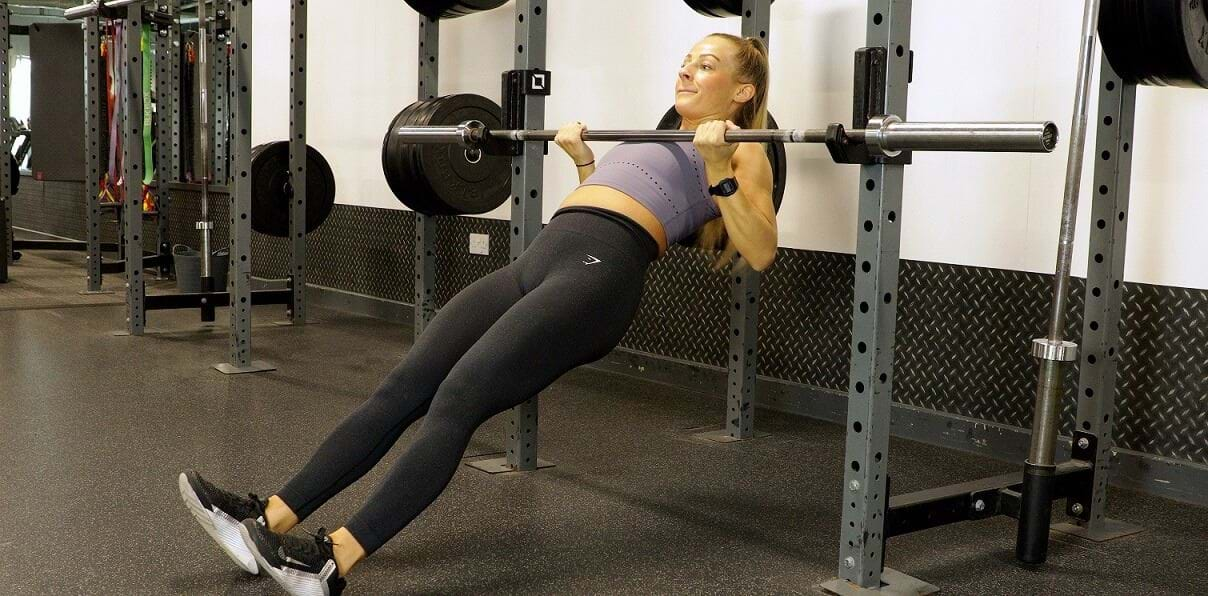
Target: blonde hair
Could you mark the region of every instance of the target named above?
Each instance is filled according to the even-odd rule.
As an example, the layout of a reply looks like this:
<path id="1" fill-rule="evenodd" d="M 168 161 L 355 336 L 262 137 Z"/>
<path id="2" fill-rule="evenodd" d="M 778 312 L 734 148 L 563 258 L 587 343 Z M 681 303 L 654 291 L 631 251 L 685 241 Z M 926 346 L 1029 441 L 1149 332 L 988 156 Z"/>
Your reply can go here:
<path id="1" fill-rule="evenodd" d="M 734 118 L 735 124 L 744 129 L 760 129 L 767 128 L 767 113 L 769 73 L 768 51 L 766 45 L 758 39 L 749 37 L 745 38 L 723 33 L 713 33 L 706 37 L 728 40 L 736 49 L 736 77 L 739 82 L 754 85 L 756 90 L 752 100 L 744 103 Z M 737 248 L 728 236 L 722 218 L 717 218 L 701 227 L 696 236 L 695 246 L 705 250 L 721 250 L 713 265 L 713 270 L 720 270 L 733 261 L 738 254 Z"/>

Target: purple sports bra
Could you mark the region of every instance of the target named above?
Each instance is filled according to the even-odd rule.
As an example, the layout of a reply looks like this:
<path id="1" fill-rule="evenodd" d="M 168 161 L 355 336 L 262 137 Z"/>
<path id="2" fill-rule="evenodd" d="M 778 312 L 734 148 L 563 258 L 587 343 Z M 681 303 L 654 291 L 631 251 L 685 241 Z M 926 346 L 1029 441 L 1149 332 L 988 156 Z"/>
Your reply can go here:
<path id="1" fill-rule="evenodd" d="M 597 160 L 596 171 L 579 186 L 598 185 L 609 187 L 629 195 L 653 212 L 663 225 L 669 245 L 689 237 L 703 225 L 721 214 L 709 192 L 703 160 L 691 142 L 676 143 L 621 143 Z"/>

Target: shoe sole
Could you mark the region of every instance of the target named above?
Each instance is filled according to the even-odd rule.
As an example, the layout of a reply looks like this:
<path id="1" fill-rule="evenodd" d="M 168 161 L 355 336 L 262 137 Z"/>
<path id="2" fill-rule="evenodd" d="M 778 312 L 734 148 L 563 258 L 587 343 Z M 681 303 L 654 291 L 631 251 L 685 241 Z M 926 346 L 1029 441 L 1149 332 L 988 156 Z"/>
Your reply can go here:
<path id="1" fill-rule="evenodd" d="M 205 531 L 239 567 L 251 574 L 258 575 L 260 570 L 253 554 L 239 533 L 240 524 L 236 521 L 232 523 L 222 519 L 214 512 L 205 508 L 189 482 L 185 473 L 180 473 L 178 480 L 178 484 L 181 497 L 190 512 Z"/>
<path id="2" fill-rule="evenodd" d="M 260 551 L 245 525 L 241 523 L 238 528 L 239 533 L 247 548 L 261 568 L 292 596 L 331 596 L 326 582 L 321 582 L 317 589 L 313 584 L 313 579 L 297 577 L 293 574 L 278 569 L 269 564 Z"/>

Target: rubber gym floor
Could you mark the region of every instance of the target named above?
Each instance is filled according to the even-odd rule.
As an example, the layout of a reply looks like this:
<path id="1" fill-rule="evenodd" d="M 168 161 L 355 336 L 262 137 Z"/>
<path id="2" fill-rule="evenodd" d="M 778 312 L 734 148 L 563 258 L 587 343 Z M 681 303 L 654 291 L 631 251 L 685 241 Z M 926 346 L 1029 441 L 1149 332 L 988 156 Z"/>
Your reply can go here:
<path id="1" fill-rule="evenodd" d="M 0 288 L 0 515 L 0 584 L 8 594 L 280 594 L 273 580 L 243 574 L 206 536 L 180 502 L 175 476 L 190 467 L 230 490 L 272 495 L 307 458 L 331 427 L 368 395 L 410 345 L 411 328 L 333 311 L 313 310 L 314 326 L 286 327 L 270 324 L 283 316 L 280 307 L 255 308 L 254 356 L 278 365 L 275 372 L 227 377 L 210 368 L 227 357 L 226 316 L 220 309 L 217 326 L 202 327 L 195 312 L 151 312 L 148 336 L 137 338 L 114 336 L 125 325 L 121 294 L 80 301 L 84 261 L 78 253 L 33 252 L 11 269 L 13 282 Z M 568 374 L 540 395 L 540 454 L 557 466 L 534 473 L 490 475 L 462 466 L 446 492 L 408 528 L 350 574 L 348 594 L 809 594 L 836 574 L 843 430 L 836 425 L 760 409 L 756 425 L 771 436 L 730 445 L 700 442 L 691 433 L 720 423 L 721 398 L 583 367 Z M 1003 518 L 924 531 L 889 542 L 887 565 L 938 585 L 947 594 L 1202 594 L 1208 584 L 1208 510 L 1125 490 L 1111 490 L 1109 513 L 1147 528 L 1142 534 L 1096 545 L 1055 533 L 1047 566 L 1030 570 L 1013 563 L 1014 523 Z M 1018 470 L 1018 466 L 895 438 L 890 461 L 896 494 Z M 302 523 L 305 529 L 338 528 L 360 505 L 414 432 L 408 431 L 381 465 Z M 469 461 L 501 452 L 504 416 L 481 427 L 465 456 Z M 121 279 L 113 275 L 107 285 L 120 290 Z"/>

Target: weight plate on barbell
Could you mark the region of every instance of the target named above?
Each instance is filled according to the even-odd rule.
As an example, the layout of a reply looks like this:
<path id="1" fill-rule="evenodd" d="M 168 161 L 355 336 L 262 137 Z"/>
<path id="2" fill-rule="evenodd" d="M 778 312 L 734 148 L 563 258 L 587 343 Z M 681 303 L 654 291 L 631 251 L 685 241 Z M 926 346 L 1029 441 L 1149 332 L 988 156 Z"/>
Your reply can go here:
<path id="1" fill-rule="evenodd" d="M 507 3 L 508 0 L 404 0 L 408 5 L 418 12 L 433 19 L 450 19 L 495 9 Z"/>
<path id="2" fill-rule="evenodd" d="M 420 212 L 434 214 L 446 214 L 450 213 L 432 187 L 420 161 L 421 144 L 406 145 L 405 156 L 408 167 L 416 181 L 416 189 L 426 209 L 422 209 Z M 406 120 L 405 126 L 421 126 L 431 121 L 431 111 L 437 98 L 433 98 L 420 103 Z"/>
<path id="3" fill-rule="evenodd" d="M 411 153 L 413 146 L 399 141 L 393 133 L 397 128 L 415 126 L 414 114 L 427 103 L 425 99 L 406 106 L 392 121 L 383 142 L 382 157 L 382 167 L 388 185 L 393 193 L 402 203 L 416 211 L 423 213 L 431 213 L 436 207 L 430 199 L 431 191 L 426 182 L 413 164 Z"/>
<path id="4" fill-rule="evenodd" d="M 414 144 L 401 142 L 393 132 L 403 126 L 455 126 L 470 119 L 480 121 L 490 128 L 498 128 L 501 123 L 499 106 L 487 98 L 471 94 L 456 94 L 414 103 L 396 116 L 383 142 L 382 162 L 387 181 L 395 195 L 404 204 L 418 212 L 433 215 L 479 214 L 492 210 L 506 201 L 511 188 L 510 158 L 482 153 L 471 155 L 458 143 L 431 144 Z"/>
<path id="5" fill-rule="evenodd" d="M 694 10 L 699 13 L 706 16 L 723 18 L 737 16 L 742 16 L 743 12 L 742 4 L 742 0 L 685 0 L 685 3 Z"/>
<path id="6" fill-rule="evenodd" d="M 10 157 L 9 161 L 10 165 L 10 196 L 16 197 L 19 189 L 21 179 L 19 167 L 15 158 Z"/>
<path id="7" fill-rule="evenodd" d="M 408 169 L 415 182 L 414 188 L 420 200 L 419 208 L 413 207 L 422 213 L 437 215 L 441 214 L 450 215 L 455 213 L 445 203 L 433 188 L 428 175 L 423 168 L 421 160 L 421 150 L 423 146 L 419 144 L 406 144 L 403 154 Z M 431 112 L 435 106 L 435 102 L 440 98 L 434 98 L 420 102 L 406 120 L 404 126 L 423 126 L 432 121 Z"/>
<path id="8" fill-rule="evenodd" d="M 1208 88 L 1208 4 L 1203 0 L 1103 0 L 1101 5 L 1099 31 L 1105 53 L 1113 67 L 1124 80 L 1145 85 Z"/>
<path id="9" fill-rule="evenodd" d="M 469 156 L 465 148 L 457 144 L 447 145 L 423 145 L 418 151 L 418 158 L 425 176 L 434 192 L 452 212 L 460 214 L 478 214 L 492 210 L 506 201 L 511 188 L 510 157 L 490 155 L 481 152 Z M 481 121 L 489 128 L 498 128 L 501 124 L 501 108 L 488 98 L 471 94 L 456 94 L 437 99 L 425 113 L 427 125 L 438 126 L 456 125 L 469 120 Z"/>
<path id="10" fill-rule="evenodd" d="M 289 185 L 290 177 L 289 144 L 286 140 L 254 146 L 251 153 L 251 181 L 252 187 L 251 226 L 253 230 L 274 237 L 289 237 L 290 205 L 293 195 Z M 325 221 L 333 208 L 335 195 L 335 181 L 330 165 L 315 148 L 307 146 L 306 178 L 307 183 L 306 202 L 306 233 L 311 233 Z"/>
<path id="11" fill-rule="evenodd" d="M 451 5 L 455 3 L 455 0 L 405 0 L 406 4 L 419 13 L 432 19 L 436 20 L 444 18 L 444 14 Z"/>
<path id="12" fill-rule="evenodd" d="M 506 4 L 508 0 L 460 0 L 449 12 L 453 13 L 457 16 L 466 16 L 477 13 L 493 10 Z M 455 18 L 453 15 L 445 18 Z"/>

